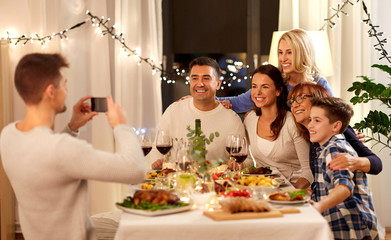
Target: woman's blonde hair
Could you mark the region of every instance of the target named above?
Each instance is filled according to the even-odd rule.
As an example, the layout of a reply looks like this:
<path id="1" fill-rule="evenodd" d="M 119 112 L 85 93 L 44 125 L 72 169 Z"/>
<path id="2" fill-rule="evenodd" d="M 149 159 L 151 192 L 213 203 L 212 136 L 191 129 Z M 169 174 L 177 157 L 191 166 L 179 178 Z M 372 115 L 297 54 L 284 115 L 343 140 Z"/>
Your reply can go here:
<path id="1" fill-rule="evenodd" d="M 292 52 L 292 65 L 293 71 L 303 74 L 304 80 L 306 82 L 312 82 L 314 79 L 313 75 L 320 72 L 316 64 L 315 59 L 315 50 L 311 39 L 305 31 L 301 29 L 293 29 L 284 33 L 279 40 L 278 47 L 281 41 L 281 40 L 285 40 L 291 48 Z M 290 75 L 283 72 L 282 65 L 278 61 L 278 67 L 282 74 L 285 84 L 288 82 Z M 278 54 L 279 49 L 276 53 Z"/>

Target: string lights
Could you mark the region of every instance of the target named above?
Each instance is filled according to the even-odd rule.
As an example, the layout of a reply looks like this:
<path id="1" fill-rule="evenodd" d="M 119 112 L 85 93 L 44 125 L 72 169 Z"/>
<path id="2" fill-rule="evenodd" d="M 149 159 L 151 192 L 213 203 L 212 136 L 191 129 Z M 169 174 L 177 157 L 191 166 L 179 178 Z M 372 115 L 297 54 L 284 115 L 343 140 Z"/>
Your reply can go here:
<path id="1" fill-rule="evenodd" d="M 343 15 L 348 16 L 348 13 L 344 11 L 344 9 L 348 4 L 353 5 L 355 4 L 353 2 L 349 0 L 345 0 L 345 1 L 338 4 L 336 9 L 332 7 L 329 9 L 336 11 L 331 16 L 323 20 L 326 22 L 323 25 L 319 30 L 325 30 L 325 27 L 328 26 L 333 30 L 336 25 L 334 18 L 337 17 L 338 19 Z M 361 0 L 357 0 L 356 3 L 360 1 Z"/>
<path id="2" fill-rule="evenodd" d="M 32 44 L 36 42 L 40 43 L 43 49 L 55 38 L 59 38 L 62 40 L 68 40 L 68 35 L 70 31 L 80 27 L 88 22 L 91 22 L 92 27 L 96 27 L 95 32 L 102 37 L 107 35 L 120 44 L 124 55 L 129 56 L 127 57 L 134 56 L 137 60 L 137 65 L 139 66 L 143 63 L 148 64 L 151 68 L 152 75 L 154 75 L 158 72 L 161 72 L 161 77 L 160 79 L 168 84 L 174 84 L 178 78 L 185 79 L 185 83 L 188 84 L 189 80 L 188 73 L 183 69 L 176 69 L 172 71 L 167 71 L 162 67 L 162 63 L 157 64 L 152 57 L 145 57 L 141 56 L 141 49 L 139 48 L 131 49 L 126 43 L 124 35 L 122 32 L 118 31 L 116 24 L 110 24 L 110 18 L 100 17 L 93 15 L 88 9 L 86 13 L 90 18 L 83 21 L 61 31 L 45 36 L 41 36 L 36 32 L 30 35 L 24 34 L 18 37 L 12 37 L 7 30 L 7 37 L 0 39 L 4 39 L 8 41 L 10 45 L 16 46 L 20 44 L 24 46 L 29 43 Z M 235 76 L 235 70 L 233 70 L 228 77 L 223 78 L 224 84 L 222 84 L 230 87 L 233 80 L 240 82 L 242 78 Z M 247 79 L 247 75 L 246 77 L 242 79 Z M 222 89 L 224 89 L 223 85 Z"/>
<path id="3" fill-rule="evenodd" d="M 43 48 L 50 43 L 50 41 L 57 37 L 58 37 L 62 40 L 69 40 L 67 35 L 70 31 L 80 27 L 88 22 L 92 22 L 92 27 L 96 27 L 96 32 L 100 34 L 102 37 L 106 35 L 110 35 L 112 39 L 116 40 L 122 45 L 122 49 L 124 53 L 128 56 L 135 56 L 138 60 L 138 66 L 143 62 L 149 65 L 152 70 L 152 74 L 156 74 L 157 70 L 163 72 L 161 65 L 155 63 L 152 57 L 142 57 L 140 53 L 141 52 L 139 48 L 133 49 L 129 48 L 126 43 L 122 32 L 117 31 L 116 25 L 110 25 L 110 18 L 106 18 L 103 16 L 100 18 L 94 15 L 87 9 L 86 14 L 90 17 L 88 19 L 56 33 L 42 37 L 36 32 L 30 35 L 24 34 L 18 37 L 12 37 L 7 30 L 7 37 L 1 39 L 7 40 L 10 44 L 15 46 L 22 43 L 22 47 L 29 43 L 39 42 Z"/>
<path id="4" fill-rule="evenodd" d="M 370 15 L 364 1 L 362 1 L 363 9 L 366 15 L 367 15 L 367 19 L 365 19 L 362 21 L 370 26 L 370 30 L 368 32 L 369 37 L 373 37 L 375 38 L 377 42 L 374 46 L 375 50 L 379 51 L 381 55 L 382 56 L 378 59 L 381 60 L 385 58 L 389 63 L 391 63 L 391 58 L 388 54 L 386 50 L 384 48 L 384 44 L 387 43 L 387 39 L 386 38 L 380 39 L 381 36 L 382 38 L 383 32 L 378 32 L 376 28 L 378 28 L 381 26 L 373 25 L 371 20 Z"/>
<path id="5" fill-rule="evenodd" d="M 156 75 L 156 71 L 164 72 L 160 64 L 155 63 L 152 57 L 146 58 L 148 57 L 142 57 L 140 53 L 141 52 L 139 48 L 133 49 L 129 48 L 126 43 L 122 32 L 117 31 L 117 27 L 115 24 L 113 25 L 110 24 L 110 18 L 105 19 L 104 15 L 100 18 L 94 15 L 93 15 L 88 9 L 86 13 L 90 18 L 92 26 L 97 28 L 96 32 L 100 34 L 103 38 L 105 35 L 109 35 L 113 40 L 118 41 L 121 46 L 123 53 L 129 57 L 134 56 L 137 58 L 139 67 L 143 61 L 151 67 L 152 71 L 152 75 Z"/>
<path id="6" fill-rule="evenodd" d="M 18 37 L 12 37 L 7 30 L 7 37 L 0 39 L 4 39 L 8 41 L 10 45 L 16 46 L 20 44 L 24 46 L 29 43 L 33 44 L 35 42 L 41 43 L 42 49 L 47 45 L 55 38 L 59 38 L 62 40 L 67 40 L 70 31 L 80 27 L 90 21 L 93 27 L 96 27 L 95 32 L 99 34 L 103 37 L 108 35 L 120 44 L 123 52 L 127 57 L 134 56 L 137 60 L 138 67 L 143 63 L 148 64 L 151 68 L 152 75 L 155 75 L 159 71 L 161 74 L 160 80 L 168 84 L 174 84 L 179 79 L 185 81 L 185 84 L 189 84 L 190 79 L 186 70 L 177 68 L 171 71 L 167 71 L 161 62 L 157 64 L 152 57 L 142 57 L 140 48 L 131 49 L 126 43 L 123 33 L 118 30 L 115 24 L 110 24 L 110 18 L 100 17 L 94 15 L 87 9 L 86 14 L 90 17 L 88 19 L 56 33 L 41 37 L 37 32 L 29 35 L 24 34 Z M 251 77 L 248 71 L 249 65 L 244 66 L 243 62 L 231 59 L 226 59 L 227 67 L 221 71 L 221 76 L 222 83 L 221 90 L 225 87 L 231 87 L 235 81 L 239 83 L 243 80 L 245 81 Z M 363 8 L 368 18 L 362 21 L 370 26 L 370 30 L 368 31 L 369 37 L 375 37 L 378 43 L 374 45 L 375 49 L 380 52 L 382 56 L 379 60 L 386 58 L 387 61 L 391 63 L 390 57 L 384 48 L 384 44 L 387 43 L 387 39 L 380 39 L 384 32 L 378 32 L 376 28 L 380 27 L 372 24 L 367 8 L 363 0 L 362 0 Z M 354 5 L 355 3 L 351 0 L 346 0 L 338 4 L 337 8 L 330 8 L 335 11 L 329 18 L 324 19 L 325 23 L 320 30 L 324 30 L 325 27 L 328 26 L 333 29 L 336 25 L 335 21 L 335 17 L 340 18 L 341 15 L 349 15 L 344 9 L 348 4 Z M 245 70 L 244 74 L 241 70 Z M 360 1 L 361 0 L 357 0 L 356 3 Z"/>

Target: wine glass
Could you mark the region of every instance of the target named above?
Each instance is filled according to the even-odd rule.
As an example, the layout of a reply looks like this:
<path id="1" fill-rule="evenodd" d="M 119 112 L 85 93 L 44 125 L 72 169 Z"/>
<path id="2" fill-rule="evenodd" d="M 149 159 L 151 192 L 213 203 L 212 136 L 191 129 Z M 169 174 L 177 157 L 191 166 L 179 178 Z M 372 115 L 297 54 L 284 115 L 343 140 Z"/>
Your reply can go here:
<path id="1" fill-rule="evenodd" d="M 152 149 L 152 145 L 153 141 L 152 135 L 150 131 L 147 130 L 149 129 L 144 128 L 139 130 L 138 131 L 138 139 L 144 154 L 144 156 L 147 156 Z"/>
<path id="2" fill-rule="evenodd" d="M 232 148 L 239 137 L 238 135 L 237 135 L 232 134 L 228 135 L 226 139 L 226 143 L 225 146 L 226 150 L 230 156 L 230 160 L 232 159 L 231 156 L 231 152 Z M 234 162 L 233 170 L 237 169 L 235 168 L 235 164 Z"/>
<path id="3" fill-rule="evenodd" d="M 180 172 L 191 172 L 193 169 L 193 162 L 191 156 L 191 146 L 189 142 L 185 142 L 181 140 L 180 139 L 177 143 L 177 152 L 176 156 L 177 166 L 177 171 Z"/>
<path id="4" fill-rule="evenodd" d="M 163 168 L 164 166 L 164 165 L 168 168 L 170 164 L 169 163 L 169 159 L 167 156 L 167 155 L 171 149 L 173 144 L 172 139 L 168 131 L 160 129 L 159 129 L 157 134 L 156 141 L 156 147 L 159 152 L 164 155 L 163 162 Z M 171 166 L 170 166 L 171 168 L 173 167 Z"/>
<path id="5" fill-rule="evenodd" d="M 233 143 L 231 146 L 231 154 L 230 152 L 231 157 L 235 159 L 235 160 L 238 165 L 239 171 L 239 178 L 241 178 L 241 163 L 242 163 L 246 160 L 248 152 L 247 142 L 246 137 L 242 137 L 238 136 L 240 137 L 234 138 Z"/>

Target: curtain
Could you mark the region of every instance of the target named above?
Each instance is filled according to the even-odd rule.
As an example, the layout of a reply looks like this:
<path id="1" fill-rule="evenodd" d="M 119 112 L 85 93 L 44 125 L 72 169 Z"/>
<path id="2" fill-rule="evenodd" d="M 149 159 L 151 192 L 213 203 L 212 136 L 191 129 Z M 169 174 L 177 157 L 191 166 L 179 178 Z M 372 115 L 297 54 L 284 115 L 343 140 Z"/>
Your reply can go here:
<path id="1" fill-rule="evenodd" d="M 0 226 L 1 232 L 0 239 L 13 239 L 15 230 L 15 199 L 13 190 L 5 173 L 2 163 L 1 156 L 0 159 Z M 0 102 L 0 129 L 12 122 L 12 106 L 9 105 L 9 102 L 12 102 L 12 89 L 13 85 L 10 76 L 11 75 L 9 63 L 9 43 L 5 40 L 0 40 L 0 91 L 1 95 Z"/>
<path id="2" fill-rule="evenodd" d="M 378 60 L 379 56 L 378 52 L 373 50 L 374 40 L 367 37 L 368 26 L 361 21 L 367 18 L 362 8 L 362 1 L 351 1 L 354 5 L 349 4 L 344 7 L 344 11 L 349 15 L 340 14 L 340 18 L 334 18 L 335 25 L 334 30 L 327 26 L 325 29 L 328 33 L 333 64 L 334 72 L 333 76 L 327 78 L 335 96 L 340 97 L 349 102 L 354 95 L 346 90 L 355 82 L 360 80 L 357 76 L 365 75 L 368 76 L 379 76 L 378 80 L 384 84 L 389 84 L 389 79 L 380 76 L 380 72 L 373 72 L 370 66 L 375 63 L 380 64 L 387 64 L 388 62 Z M 338 4 L 345 1 L 331 0 L 321 0 L 317 1 L 307 0 L 280 0 L 279 31 L 288 30 L 295 28 L 301 28 L 305 30 L 320 30 L 324 24 L 323 20 L 329 17 L 336 12 L 330 8 L 338 9 Z M 380 157 L 383 161 L 383 170 L 381 174 L 376 176 L 368 175 L 369 184 L 373 197 L 376 212 L 379 220 L 382 226 L 391 226 L 391 210 L 387 205 L 387 201 L 391 196 L 391 192 L 385 183 L 391 181 L 389 162 L 389 153 L 385 151 L 380 151 L 380 148 L 372 148 L 372 151 Z M 376 1 L 364 0 L 367 6 L 375 25 L 381 25 L 382 29 L 378 29 L 386 33 L 391 31 L 389 24 L 390 19 L 388 11 L 391 6 L 389 1 L 385 0 Z M 377 101 L 373 103 L 354 105 L 354 115 L 351 121 L 351 125 L 362 120 L 370 110 L 379 108 Z M 389 115 L 389 109 L 384 109 Z M 384 34 L 390 39 L 391 35 Z M 372 147 L 369 142 L 368 147 Z M 386 50 L 390 52 L 391 48 Z"/>
<path id="3" fill-rule="evenodd" d="M 91 25 L 91 21 L 66 33 L 68 40 L 55 38 L 47 45 L 42 48 L 40 43 L 27 43 L 23 48 L 21 42 L 17 45 L 11 43 L 9 54 L 12 74 L 19 59 L 26 54 L 34 52 L 52 53 L 57 52 L 65 56 L 71 66 L 64 74 L 68 81 L 67 111 L 56 118 L 55 131 L 60 132 L 70 119 L 73 105 L 83 96 L 90 95 L 101 97 L 112 95 L 114 100 L 120 104 L 126 112 L 129 124 L 135 128 L 146 127 L 154 127 L 157 123 L 162 112 L 159 74 L 152 75 L 151 67 L 142 62 L 139 67 L 135 58 L 124 55 L 119 44 L 108 36 L 101 37 Z M 141 57 L 152 57 L 158 65 L 162 54 L 162 43 L 161 0 L 112 0 L 20 0 L 14 1 L 0 0 L 0 37 L 5 38 L 8 30 L 11 37 L 18 37 L 24 34 L 29 35 L 36 32 L 42 37 L 68 28 L 89 18 L 86 14 L 86 10 L 99 17 L 111 18 L 111 24 L 115 23 L 123 34 L 127 46 L 132 49 L 140 49 Z M 126 193 L 126 187 L 120 184 L 97 182 L 91 181 L 90 186 L 90 214 L 113 210 L 116 202 L 122 200 Z M 91 142 L 95 148 L 108 151 L 114 151 L 114 146 L 112 130 L 104 114 L 100 114 L 80 130 L 80 138 Z M 14 113 L 11 121 L 23 120 L 25 110 L 24 103 L 14 89 L 12 106 Z"/>

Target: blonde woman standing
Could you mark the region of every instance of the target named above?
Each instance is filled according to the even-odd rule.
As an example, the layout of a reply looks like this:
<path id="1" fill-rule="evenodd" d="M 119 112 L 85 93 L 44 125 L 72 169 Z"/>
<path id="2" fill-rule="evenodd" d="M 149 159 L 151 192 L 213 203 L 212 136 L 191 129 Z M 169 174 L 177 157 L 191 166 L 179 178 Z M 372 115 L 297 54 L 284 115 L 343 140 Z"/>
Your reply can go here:
<path id="1" fill-rule="evenodd" d="M 278 45 L 278 67 L 283 77 L 285 83 L 289 92 L 293 87 L 302 82 L 313 82 L 322 86 L 333 96 L 330 86 L 326 79 L 321 76 L 315 61 L 315 50 L 311 39 L 305 31 L 301 29 L 293 29 L 283 34 L 280 39 Z M 246 112 L 252 109 L 254 103 L 251 97 L 251 89 L 244 93 L 234 97 L 218 98 L 226 107 L 231 108 L 236 112 Z"/>

